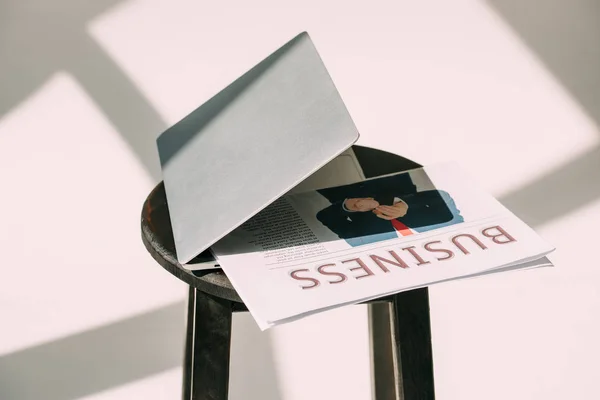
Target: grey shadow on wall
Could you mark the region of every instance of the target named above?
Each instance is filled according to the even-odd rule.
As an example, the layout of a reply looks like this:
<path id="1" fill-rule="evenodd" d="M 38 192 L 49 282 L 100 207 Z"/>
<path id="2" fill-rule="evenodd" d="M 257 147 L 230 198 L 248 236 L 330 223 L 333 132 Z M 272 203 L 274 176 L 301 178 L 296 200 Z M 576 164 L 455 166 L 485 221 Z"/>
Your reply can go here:
<path id="1" fill-rule="evenodd" d="M 15 400 L 35 399 L 58 400 L 74 399 L 95 393 L 174 368 L 182 365 L 184 336 L 185 306 L 180 302 L 140 315 L 50 342 L 31 347 L 0 357 L 0 398 Z"/>
<path id="2" fill-rule="evenodd" d="M 0 398 L 14 400 L 59 400 L 74 399 L 103 391 L 181 366 L 183 362 L 185 305 L 179 302 L 149 312 L 50 342 L 31 347 L 0 357 Z M 254 398 L 277 400 L 281 398 L 268 333 L 261 332 L 248 314 L 234 314 L 234 328 L 232 348 L 230 395 L 231 399 Z"/>
<path id="3" fill-rule="evenodd" d="M 2 90 L 0 97 L 0 118 L 27 98 L 53 75 L 61 71 L 68 73 L 78 82 L 125 140 L 132 152 L 142 164 L 154 181 L 160 180 L 160 172 L 154 138 L 166 128 L 166 124 L 140 91 L 104 49 L 89 35 L 87 25 L 93 19 L 122 1 L 116 0 L 81 1 L 71 0 L 46 1 L 42 0 L 10 0 L 0 2 L 0 71 L 0 86 Z"/>
<path id="4" fill-rule="evenodd" d="M 128 76 L 88 32 L 88 23 L 121 2 L 121 0 L 97 0 L 91 1 L 59 0 L 50 2 L 42 0 L 7 0 L 0 3 L 0 119 L 23 102 L 56 73 L 64 71 L 74 78 L 125 140 L 130 149 L 156 183 L 160 180 L 160 170 L 154 138 L 167 127 L 165 122 Z M 184 330 L 183 303 L 178 303 L 76 334 L 0 356 L 0 398 L 15 400 L 37 399 L 66 400 L 89 395 L 134 381 L 182 365 Z M 251 334 L 247 335 L 254 343 L 253 351 L 233 344 L 236 368 L 252 370 L 259 359 L 263 365 L 262 374 L 253 376 L 253 383 L 243 377 L 233 377 L 234 392 L 244 392 L 250 396 L 267 400 L 280 398 L 268 335 Z M 253 321 L 243 320 L 235 326 L 243 332 L 253 332 Z M 260 381 L 269 389 L 257 392 Z"/>
<path id="5" fill-rule="evenodd" d="M 600 126 L 600 3 L 593 0 L 487 0 L 488 4 L 508 23 L 529 48 L 572 96 L 596 125 Z M 504 196 L 501 200 L 504 204 L 531 225 L 540 225 L 600 199 L 600 145 L 547 173 L 539 179 L 526 186 Z"/>

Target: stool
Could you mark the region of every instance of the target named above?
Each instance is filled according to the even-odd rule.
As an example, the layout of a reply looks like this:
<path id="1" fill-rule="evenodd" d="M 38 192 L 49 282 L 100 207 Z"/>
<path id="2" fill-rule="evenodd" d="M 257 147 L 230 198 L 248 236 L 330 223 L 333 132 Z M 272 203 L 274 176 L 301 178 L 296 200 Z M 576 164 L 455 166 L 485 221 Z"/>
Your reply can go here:
<path id="1" fill-rule="evenodd" d="M 221 270 L 189 271 L 183 268 L 176 259 L 174 242 L 164 187 L 162 181 L 150 193 L 144 204 L 141 217 L 142 241 L 152 257 L 164 268 L 179 279 L 189 284 L 187 322 L 183 371 L 183 400 L 225 400 L 228 396 L 230 348 L 232 312 L 248 311 L 226 276 Z M 369 313 L 375 400 L 434 400 L 434 389 L 428 292 L 427 287 L 369 301 Z M 398 172 L 420 167 L 417 163 L 391 153 L 360 146 L 352 146 L 366 178 Z"/>

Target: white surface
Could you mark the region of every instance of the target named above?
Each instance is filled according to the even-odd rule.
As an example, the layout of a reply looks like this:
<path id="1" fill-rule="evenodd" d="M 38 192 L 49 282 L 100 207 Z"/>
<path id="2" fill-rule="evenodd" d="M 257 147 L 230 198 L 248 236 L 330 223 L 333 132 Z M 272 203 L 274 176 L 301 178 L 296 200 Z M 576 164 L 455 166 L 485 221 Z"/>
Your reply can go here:
<path id="1" fill-rule="evenodd" d="M 311 35 L 362 135 L 359 143 L 387 149 L 425 163 L 456 158 L 499 197 L 523 187 L 594 150 L 598 145 L 597 110 L 598 29 L 597 9 L 583 1 L 557 3 L 551 8 L 532 0 L 530 43 L 544 47 L 530 49 L 488 3 L 473 0 L 409 2 L 405 1 L 318 1 L 290 2 L 258 0 L 253 2 L 125 1 L 103 9 L 104 2 L 82 3 L 8 0 L 0 5 L 0 83 L 0 147 L 1 209 L 11 211 L 2 215 L 0 279 L 0 370 L 21 372 L 22 380 L 0 380 L 0 398 L 25 399 L 23 385 L 34 382 L 27 372 L 45 367 L 61 373 L 61 359 L 25 357 L 28 348 L 71 337 L 183 299 L 185 287 L 155 265 L 141 245 L 138 223 L 140 205 L 153 184 L 122 137 L 122 126 L 134 126 L 147 116 L 138 112 L 137 96 L 126 96 L 118 68 L 132 81 L 165 124 L 173 124 L 286 39 L 306 29 Z M 437 398 L 461 400 L 599 398 L 596 362 L 600 355 L 599 294 L 600 275 L 594 253 L 600 209 L 599 199 L 572 211 L 567 205 L 571 198 L 597 191 L 597 172 L 592 171 L 569 186 L 573 192 L 543 201 L 565 203 L 565 209 L 537 228 L 556 247 L 556 269 L 507 274 L 432 287 L 431 298 Z M 231 398 L 282 399 L 366 399 L 370 393 L 365 309 L 348 308 L 324 318 L 316 317 L 259 335 L 250 319 L 236 316 L 233 346 Z M 75 397 L 118 400 L 175 398 L 180 394 L 179 369 L 165 361 L 164 371 L 130 381 L 115 380 L 113 387 L 77 392 Z M 556 68 L 547 53 L 559 45 L 563 52 L 559 59 L 567 65 L 591 65 L 589 69 Z M 112 59 L 117 72 L 83 50 L 91 42 Z M 97 374 L 114 369 L 109 356 L 94 367 Z M 138 132 L 149 145 L 159 130 Z M 536 24 L 548 12 L 557 17 L 541 27 Z M 150 329 L 157 330 L 165 320 L 150 318 Z M 103 341 L 102 353 L 111 355 L 111 343 Z M 24 368 L 3 364 L 3 360 L 23 362 Z M 41 398 L 54 398 L 51 384 Z M 87 31 L 95 40 L 75 40 Z M 59 380 L 53 386 L 58 394 L 63 389 Z M 544 26 L 552 33 L 545 42 Z M 587 80 L 577 78 L 587 71 Z"/>

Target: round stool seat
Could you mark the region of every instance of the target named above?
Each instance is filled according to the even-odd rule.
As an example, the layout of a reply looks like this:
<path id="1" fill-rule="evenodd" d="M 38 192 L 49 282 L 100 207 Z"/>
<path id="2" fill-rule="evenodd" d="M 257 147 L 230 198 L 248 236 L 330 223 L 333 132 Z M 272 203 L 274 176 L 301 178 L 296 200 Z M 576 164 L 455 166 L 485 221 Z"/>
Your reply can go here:
<path id="1" fill-rule="evenodd" d="M 177 261 L 169 211 L 165 191 L 164 182 L 160 182 L 151 192 L 144 203 L 141 218 L 141 229 L 143 243 L 153 258 L 163 267 L 178 278 L 199 290 L 218 297 L 238 302 L 242 302 L 226 275 L 220 270 L 209 270 L 191 271 L 186 269 Z"/>
<path id="2" fill-rule="evenodd" d="M 160 182 L 151 192 L 144 203 L 141 218 L 141 225 L 142 239 L 146 248 L 155 260 L 168 271 L 175 276 L 198 290 L 218 297 L 236 302 L 242 302 L 239 296 L 227 277 L 221 270 L 212 270 L 190 271 L 186 269 L 177 261 L 176 257 L 174 241 L 168 206 L 163 182 Z M 419 164 L 394 154 L 379 150 L 360 146 L 353 146 L 354 151 L 366 177 L 371 177 L 398 172 L 420 167 Z"/>

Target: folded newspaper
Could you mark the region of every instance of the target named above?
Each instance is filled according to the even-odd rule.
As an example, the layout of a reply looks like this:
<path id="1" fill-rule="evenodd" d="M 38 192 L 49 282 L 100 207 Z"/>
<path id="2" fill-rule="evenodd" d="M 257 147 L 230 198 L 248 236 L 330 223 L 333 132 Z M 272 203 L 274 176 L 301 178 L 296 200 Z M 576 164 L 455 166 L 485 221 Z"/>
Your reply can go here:
<path id="1" fill-rule="evenodd" d="M 445 281 L 517 269 L 526 269 L 553 265 L 544 256 L 554 250 L 529 227 L 483 190 L 455 164 L 438 165 L 365 180 L 353 154 L 351 149 L 335 159 L 320 171 L 215 244 L 211 251 L 262 330 L 319 312 Z"/>

